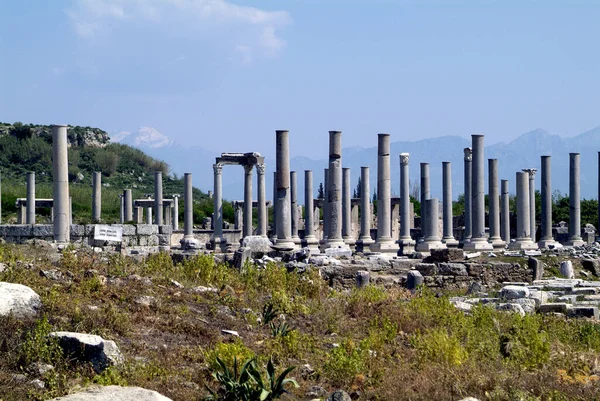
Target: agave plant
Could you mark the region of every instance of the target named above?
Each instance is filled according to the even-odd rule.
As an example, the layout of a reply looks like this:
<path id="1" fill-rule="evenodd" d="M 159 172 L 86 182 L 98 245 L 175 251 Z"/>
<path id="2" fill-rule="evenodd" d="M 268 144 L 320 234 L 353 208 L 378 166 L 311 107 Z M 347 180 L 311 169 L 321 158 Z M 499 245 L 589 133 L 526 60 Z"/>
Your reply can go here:
<path id="1" fill-rule="evenodd" d="M 263 306 L 262 317 L 262 324 L 265 326 L 272 322 L 277 316 L 277 315 L 279 311 L 270 303 L 268 303 Z"/>
<path id="2" fill-rule="evenodd" d="M 293 329 L 291 329 L 287 323 L 288 322 L 281 322 L 277 325 L 273 322 L 271 322 L 269 328 L 270 326 L 272 336 L 275 337 L 279 336 L 284 337 L 288 335 Z"/>

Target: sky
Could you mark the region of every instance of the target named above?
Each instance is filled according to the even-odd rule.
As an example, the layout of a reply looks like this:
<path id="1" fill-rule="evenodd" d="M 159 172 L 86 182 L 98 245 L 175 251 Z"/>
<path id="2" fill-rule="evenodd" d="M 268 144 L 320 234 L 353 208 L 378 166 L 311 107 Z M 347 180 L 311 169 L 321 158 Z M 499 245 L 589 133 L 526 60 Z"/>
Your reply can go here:
<path id="1" fill-rule="evenodd" d="M 0 0 L 0 122 L 59 123 L 99 127 L 113 134 L 148 126 L 186 146 L 198 146 L 217 152 L 258 152 L 273 158 L 275 150 L 275 129 L 289 129 L 291 156 L 326 157 L 328 130 L 342 130 L 344 146 L 376 147 L 376 133 L 390 132 L 392 141 L 452 135 L 467 137 L 476 132 L 486 134 L 486 144 L 511 140 L 538 127 L 563 136 L 573 136 L 600 125 L 600 23 L 600 2 L 593 0 L 535 1 L 381 0 Z"/>

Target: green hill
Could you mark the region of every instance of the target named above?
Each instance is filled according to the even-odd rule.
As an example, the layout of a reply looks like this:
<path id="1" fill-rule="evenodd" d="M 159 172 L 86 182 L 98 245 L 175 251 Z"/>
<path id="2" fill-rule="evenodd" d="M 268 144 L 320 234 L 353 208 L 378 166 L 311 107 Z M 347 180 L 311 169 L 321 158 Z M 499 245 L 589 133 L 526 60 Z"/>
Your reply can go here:
<path id="1" fill-rule="evenodd" d="M 70 193 L 73 199 L 74 223 L 85 223 L 91 220 L 92 175 L 94 171 L 102 171 L 102 212 L 103 220 L 109 223 L 118 222 L 120 210 L 120 195 L 125 188 L 132 188 L 134 200 L 154 193 L 154 171 L 163 171 L 163 189 L 165 197 L 169 197 L 173 194 L 183 194 L 183 179 L 170 173 L 168 164 L 147 155 L 142 151 L 126 145 L 110 142 L 110 136 L 104 131 L 97 128 L 74 126 L 68 126 Z M 2 223 L 16 222 L 15 198 L 26 196 L 26 173 L 32 171 L 36 173 L 36 198 L 52 198 L 52 139 L 51 126 L 16 123 L 0 123 L 0 168 L 2 176 Z M 211 215 L 213 207 L 212 202 L 206 194 L 194 187 L 194 220 L 198 224 L 203 217 Z M 49 222 L 50 210 L 38 210 L 38 222 L 43 223 L 46 217 Z M 230 206 L 224 204 L 226 217 L 232 220 L 233 212 Z M 180 220 L 183 221 L 183 207 L 180 207 Z"/>

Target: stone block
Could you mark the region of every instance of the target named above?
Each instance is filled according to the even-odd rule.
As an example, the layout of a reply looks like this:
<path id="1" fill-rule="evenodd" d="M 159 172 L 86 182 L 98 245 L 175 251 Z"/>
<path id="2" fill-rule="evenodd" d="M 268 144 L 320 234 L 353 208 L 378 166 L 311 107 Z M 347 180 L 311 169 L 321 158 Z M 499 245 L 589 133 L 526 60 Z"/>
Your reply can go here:
<path id="1" fill-rule="evenodd" d="M 406 288 L 411 291 L 417 289 L 417 287 L 423 284 L 423 277 L 419 271 L 415 270 L 412 270 L 408 272 L 406 284 Z"/>
<path id="2" fill-rule="evenodd" d="M 496 305 L 496 310 L 500 311 L 504 311 L 513 313 L 517 313 L 522 316 L 525 316 L 526 313 L 521 305 L 517 303 L 503 303 Z"/>
<path id="3" fill-rule="evenodd" d="M 245 247 L 240 247 L 235 251 L 233 259 L 233 263 L 234 267 L 241 271 L 243 268 L 246 262 L 250 259 L 251 255 L 251 251 L 249 248 Z"/>
<path id="4" fill-rule="evenodd" d="M 259 258 L 263 255 L 273 251 L 272 242 L 268 238 L 259 236 L 246 236 L 242 241 L 242 247 L 247 247 L 254 256 L 253 257 Z"/>
<path id="5" fill-rule="evenodd" d="M 370 274 L 368 271 L 360 270 L 356 272 L 356 285 L 358 288 L 362 288 L 368 285 L 370 281 Z"/>
<path id="6" fill-rule="evenodd" d="M 117 400 L 156 401 L 170 401 L 172 400 L 154 391 L 145 389 L 138 387 L 124 387 L 111 385 L 109 386 L 92 386 L 78 392 L 68 395 L 50 400 L 51 401 L 113 401 Z"/>
<path id="7" fill-rule="evenodd" d="M 37 238 L 40 237 L 52 237 L 53 235 L 53 225 L 39 224 L 37 224 L 33 226 L 33 236 Z"/>
<path id="8" fill-rule="evenodd" d="M 564 261 L 560 263 L 560 272 L 563 277 L 569 279 L 573 279 L 574 277 L 574 271 L 573 266 L 571 261 Z"/>
<path id="9" fill-rule="evenodd" d="M 132 224 L 124 224 L 123 226 L 122 224 L 123 230 L 123 235 L 126 236 L 132 236 L 136 235 L 136 226 Z"/>
<path id="10" fill-rule="evenodd" d="M 469 276 L 477 277 L 483 274 L 484 270 L 484 269 L 483 265 L 474 263 L 469 263 L 465 264 L 466 269 Z"/>
<path id="11" fill-rule="evenodd" d="M 160 226 L 159 227 L 159 234 L 170 235 L 171 235 L 173 230 L 171 225 L 162 225 Z"/>
<path id="12" fill-rule="evenodd" d="M 599 259 L 586 258 L 581 260 L 581 263 L 584 269 L 589 271 L 593 273 L 596 276 L 600 276 L 600 259 Z"/>
<path id="13" fill-rule="evenodd" d="M 544 268 L 543 263 L 533 257 L 529 257 L 528 262 L 528 266 L 533 272 L 532 277 L 533 275 L 533 280 L 541 280 L 543 277 L 544 272 Z"/>
<path id="14" fill-rule="evenodd" d="M 599 317 L 598 307 L 594 306 L 573 306 L 568 308 L 567 314 L 569 317 L 578 318 L 583 317 L 588 318 L 592 318 L 597 320 Z"/>
<path id="15" fill-rule="evenodd" d="M 524 286 L 504 286 L 500 292 L 500 296 L 504 299 L 510 300 L 522 298 L 528 298 L 530 294 L 529 289 Z"/>
<path id="16" fill-rule="evenodd" d="M 68 332 L 51 332 L 50 336 L 58 339 L 58 343 L 68 356 L 84 362 L 90 362 L 97 373 L 101 372 L 111 365 L 117 365 L 123 363 L 123 357 L 115 342 L 103 339 L 101 336 L 80 333 Z"/>
<path id="17" fill-rule="evenodd" d="M 424 276 L 432 276 L 437 274 L 438 272 L 437 267 L 435 263 L 420 263 L 415 266 L 415 270 L 417 270 Z"/>
<path id="18" fill-rule="evenodd" d="M 81 237 L 85 236 L 85 226 L 83 225 L 79 225 L 73 224 L 71 225 L 70 226 L 70 236 L 73 237 Z"/>
<path id="19" fill-rule="evenodd" d="M 568 304 L 564 303 L 547 303 L 545 304 L 541 304 L 538 309 L 539 314 L 540 313 L 557 313 L 566 314 L 568 309 Z"/>
<path id="20" fill-rule="evenodd" d="M 147 224 L 140 224 L 136 225 L 137 235 L 147 235 L 158 234 L 159 230 L 157 225 Z"/>
<path id="21" fill-rule="evenodd" d="M 18 319 L 29 318 L 35 317 L 41 309 L 42 305 L 39 295 L 30 288 L 26 286 L 19 284 L 0 282 L 0 316 L 5 317 L 11 315 Z"/>
<path id="22" fill-rule="evenodd" d="M 159 246 L 170 246 L 170 235 L 162 234 L 158 234 L 157 237 Z"/>
<path id="23" fill-rule="evenodd" d="M 467 268 L 464 264 L 458 263 L 440 263 L 438 267 L 438 273 L 442 275 L 461 276 L 468 276 Z"/>
<path id="24" fill-rule="evenodd" d="M 33 225 L 9 225 L 11 226 L 7 226 L 7 231 L 6 236 L 9 237 L 32 237 L 33 233 Z"/>
<path id="25" fill-rule="evenodd" d="M 511 303 L 517 304 L 521 305 L 522 308 L 526 314 L 531 314 L 535 313 L 537 306 L 537 304 L 535 300 L 530 298 L 517 298 L 519 299 L 512 300 Z"/>
<path id="26" fill-rule="evenodd" d="M 329 248 L 325 249 L 325 255 L 331 257 L 345 257 L 350 258 L 352 255 L 352 251 L 347 247 L 340 247 L 336 248 Z"/>

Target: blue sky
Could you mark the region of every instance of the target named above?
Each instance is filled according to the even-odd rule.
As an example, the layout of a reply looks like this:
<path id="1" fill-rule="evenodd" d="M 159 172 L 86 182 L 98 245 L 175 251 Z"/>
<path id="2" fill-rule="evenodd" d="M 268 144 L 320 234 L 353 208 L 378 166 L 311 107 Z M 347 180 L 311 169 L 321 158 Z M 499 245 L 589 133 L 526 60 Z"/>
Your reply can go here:
<path id="1" fill-rule="evenodd" d="M 149 126 L 181 143 L 217 151 L 258 151 L 272 158 L 274 151 L 274 129 L 290 129 L 291 154 L 320 158 L 326 156 L 327 130 L 342 130 L 344 146 L 375 146 L 377 132 L 391 132 L 393 141 L 484 132 L 487 144 L 509 140 L 538 127 L 569 137 L 600 125 L 600 23 L 600 1 L 531 1 L 276 0 L 4 0 L 0 4 L 0 122 L 65 123 L 100 127 L 113 134 Z"/>

